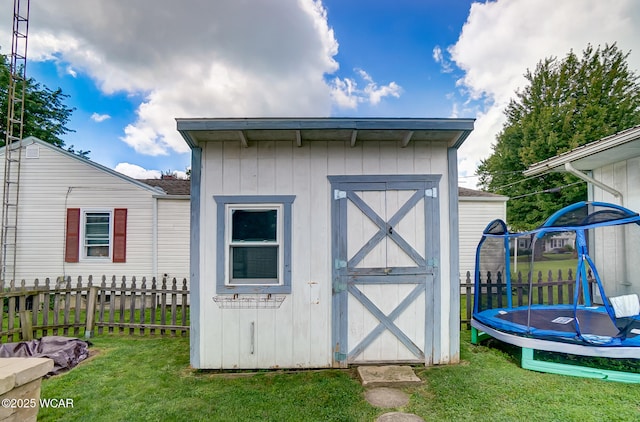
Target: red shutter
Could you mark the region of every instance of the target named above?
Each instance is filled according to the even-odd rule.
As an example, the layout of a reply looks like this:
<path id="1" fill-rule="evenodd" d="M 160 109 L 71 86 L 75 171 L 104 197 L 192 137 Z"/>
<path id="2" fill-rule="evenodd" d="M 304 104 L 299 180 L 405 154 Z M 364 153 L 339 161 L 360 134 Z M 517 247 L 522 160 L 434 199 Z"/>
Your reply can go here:
<path id="1" fill-rule="evenodd" d="M 113 234 L 113 257 L 112 261 L 115 263 L 122 263 L 126 262 L 126 243 L 127 221 L 127 209 L 119 208 L 114 209 Z"/>
<path id="2" fill-rule="evenodd" d="M 65 254 L 65 262 L 79 262 L 79 247 L 80 238 L 79 240 L 80 224 L 80 208 L 67 208 L 66 229 Z"/>

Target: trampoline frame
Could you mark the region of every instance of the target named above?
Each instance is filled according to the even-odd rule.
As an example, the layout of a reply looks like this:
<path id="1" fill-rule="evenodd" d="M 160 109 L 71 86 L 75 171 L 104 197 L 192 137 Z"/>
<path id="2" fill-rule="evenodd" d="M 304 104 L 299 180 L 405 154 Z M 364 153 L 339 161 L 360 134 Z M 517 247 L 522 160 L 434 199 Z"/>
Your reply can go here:
<path id="1" fill-rule="evenodd" d="M 534 359 L 534 350 L 557 352 L 559 342 L 524 337 L 499 331 L 494 329 L 475 320 L 472 321 L 471 343 L 475 345 L 490 337 L 517 346 L 521 348 L 521 368 L 533 371 L 579 377 L 600 379 L 610 381 L 632 383 L 640 383 L 640 374 L 621 371 L 616 371 L 590 367 L 538 360 Z M 637 358 L 638 352 L 638 347 L 599 347 L 560 343 L 566 348 L 561 352 L 584 356 L 609 357 L 606 353 L 616 348 L 617 358 Z M 605 351 L 604 355 L 600 354 Z"/>
<path id="2" fill-rule="evenodd" d="M 532 235 L 534 241 L 546 233 L 565 231 L 572 231 L 576 233 L 576 247 L 578 254 L 578 268 L 576 274 L 576 285 L 573 308 L 575 318 L 575 337 L 571 331 L 539 328 L 531 324 L 527 326 L 518 323 L 514 314 L 512 319 L 499 318 L 496 314 L 507 314 L 526 307 L 512 308 L 511 295 L 507 295 L 507 307 L 479 310 L 478 301 L 474 299 L 471 339 L 472 344 L 476 344 L 485 339 L 491 337 L 521 348 L 522 352 L 521 364 L 523 368 L 543 372 L 632 383 L 640 383 L 640 373 L 630 373 L 534 359 L 534 350 L 604 358 L 640 359 L 640 337 L 634 332 L 633 340 L 629 341 L 622 333 L 611 335 L 611 328 L 603 324 L 599 324 L 604 333 L 586 333 L 582 331 L 578 322 L 577 313 L 579 308 L 584 312 L 584 305 L 578 307 L 580 290 L 583 295 L 582 299 L 587 307 L 592 306 L 587 284 L 586 264 L 592 269 L 604 303 L 601 309 L 592 311 L 609 316 L 613 327 L 615 318 L 613 308 L 606 298 L 600 278 L 587 250 L 584 231 L 587 229 L 604 225 L 640 224 L 640 215 L 617 205 L 598 202 L 581 202 L 566 207 L 552 215 L 540 228 L 527 233 Z M 595 223 L 573 226 L 561 226 L 556 224 L 565 213 L 574 211 L 582 207 L 591 205 L 616 210 L 625 216 L 617 220 L 612 220 L 603 224 Z M 520 235 L 507 232 L 505 223 L 500 220 L 493 220 L 487 227 L 478 246 L 476 258 L 476 294 L 479 290 L 480 250 L 486 238 L 504 238 L 504 249 L 509 252 L 509 238 Z M 555 305 L 537 305 L 537 309 L 553 309 Z M 509 259 L 506 259 L 504 273 L 510 274 Z M 529 312 L 534 312 L 530 296 Z M 510 280 L 508 276 L 506 286 L 510 292 Z M 597 213 L 588 212 L 588 218 Z M 491 318 L 497 323 L 491 325 Z"/>

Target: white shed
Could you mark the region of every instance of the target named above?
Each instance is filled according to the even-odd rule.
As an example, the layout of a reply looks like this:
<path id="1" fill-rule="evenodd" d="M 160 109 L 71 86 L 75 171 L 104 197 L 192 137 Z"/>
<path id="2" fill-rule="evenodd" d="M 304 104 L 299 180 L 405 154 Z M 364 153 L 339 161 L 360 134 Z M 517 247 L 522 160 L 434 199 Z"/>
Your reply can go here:
<path id="1" fill-rule="evenodd" d="M 457 150 L 474 127 L 472 119 L 360 119 L 332 118 L 212 119 L 177 119 L 177 128 L 192 149 L 191 234 L 191 364 L 197 368 L 314 368 L 378 362 L 417 362 L 429 365 L 459 362 L 459 287 Z"/>
<path id="2" fill-rule="evenodd" d="M 23 280 L 30 286 L 37 277 L 42 284 L 47 277 L 55 281 L 57 277 L 102 276 L 122 278 L 161 277 L 165 274 L 180 279 L 188 277 L 188 244 L 179 241 L 189 232 L 188 189 L 173 193 L 132 178 L 33 137 L 28 137 L 22 143 L 21 171 L 18 204 L 18 220 L 15 277 L 19 284 Z M 5 147 L 0 152 L 0 159 L 4 162 Z M 15 269 L 11 268 L 7 273 L 13 275 Z M 178 181 L 182 186 L 189 181 Z"/>
<path id="3" fill-rule="evenodd" d="M 497 218 L 506 221 L 506 204 L 508 197 L 488 192 L 460 187 L 459 190 L 459 207 L 460 277 L 463 282 L 466 278 L 466 273 L 469 272 L 472 281 L 475 270 L 475 260 L 476 250 L 484 230 L 489 223 Z"/>

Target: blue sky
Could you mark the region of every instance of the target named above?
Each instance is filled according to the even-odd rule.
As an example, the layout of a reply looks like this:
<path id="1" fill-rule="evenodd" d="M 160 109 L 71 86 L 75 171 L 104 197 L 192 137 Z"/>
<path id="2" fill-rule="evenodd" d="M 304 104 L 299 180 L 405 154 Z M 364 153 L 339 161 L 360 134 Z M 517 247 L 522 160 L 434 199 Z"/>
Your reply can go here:
<path id="1" fill-rule="evenodd" d="M 324 117 L 476 117 L 476 128 L 459 152 L 460 185 L 475 187 L 474 170 L 481 159 L 486 158 L 503 122 L 502 110 L 524 81 L 522 74 L 546 56 L 563 56 L 571 49 L 581 52 L 588 43 L 596 45 L 617 42 L 622 51 L 630 51 L 630 68 L 639 71 L 640 3 L 634 0 L 603 2 L 599 0 L 500 0 L 488 2 L 437 0 L 262 0 L 187 0 L 180 2 L 165 0 L 82 0 L 33 0 L 31 6 L 27 75 L 51 88 L 59 87 L 70 96 L 66 104 L 76 108 L 69 126 L 76 131 L 64 137 L 67 146 L 90 151 L 90 159 L 135 177 L 158 177 L 162 171 L 185 171 L 190 161 L 188 149 L 175 130 L 175 117 Z M 0 53 L 9 54 L 12 0 L 0 0 Z"/>

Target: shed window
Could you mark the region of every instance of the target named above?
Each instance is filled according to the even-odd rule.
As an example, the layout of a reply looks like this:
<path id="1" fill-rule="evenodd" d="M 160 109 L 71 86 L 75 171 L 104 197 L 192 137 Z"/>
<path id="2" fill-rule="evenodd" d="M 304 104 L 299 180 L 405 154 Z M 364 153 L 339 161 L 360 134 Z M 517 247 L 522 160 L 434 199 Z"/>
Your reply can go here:
<path id="1" fill-rule="evenodd" d="M 269 208 L 244 208 L 239 209 L 230 205 L 229 209 L 231 222 L 230 226 L 231 238 L 229 243 L 230 271 L 230 284 L 279 284 L 281 279 L 279 272 L 282 256 L 280 227 L 281 207 Z"/>
<path id="2" fill-rule="evenodd" d="M 291 206 L 294 196 L 214 196 L 218 206 L 217 251 L 216 255 L 217 275 L 217 293 L 289 293 L 291 288 Z"/>

